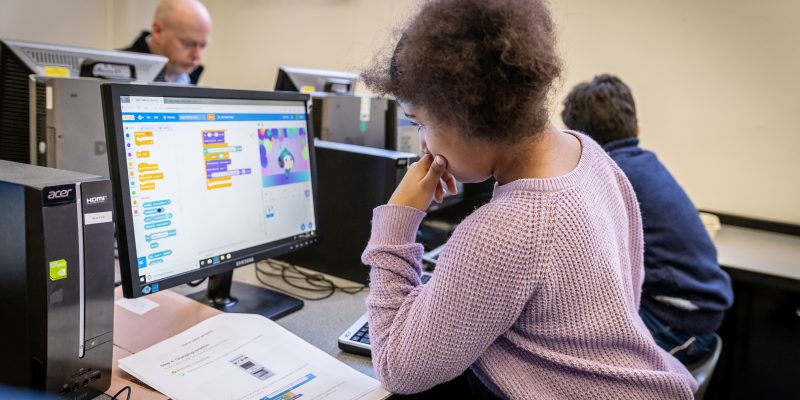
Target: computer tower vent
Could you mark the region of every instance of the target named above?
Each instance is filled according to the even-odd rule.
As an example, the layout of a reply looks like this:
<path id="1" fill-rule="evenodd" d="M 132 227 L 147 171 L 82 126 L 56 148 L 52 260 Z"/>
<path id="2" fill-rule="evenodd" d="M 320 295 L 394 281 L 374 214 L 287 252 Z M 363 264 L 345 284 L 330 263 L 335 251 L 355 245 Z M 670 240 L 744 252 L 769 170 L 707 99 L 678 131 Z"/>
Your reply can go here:
<path id="1" fill-rule="evenodd" d="M 30 163 L 29 114 L 28 100 L 29 96 L 29 89 L 28 76 L 33 72 L 15 56 L 7 47 L 0 45 L 0 76 L 5 76 L 0 87 L 0 159 L 23 163 Z"/>
<path id="2" fill-rule="evenodd" d="M 36 165 L 47 166 L 47 154 L 39 151 L 38 144 L 47 142 L 47 121 L 46 98 L 46 91 L 47 83 L 41 80 L 35 81 L 36 87 L 35 119 L 36 125 L 36 142 L 34 143 L 35 149 L 35 153 Z"/>

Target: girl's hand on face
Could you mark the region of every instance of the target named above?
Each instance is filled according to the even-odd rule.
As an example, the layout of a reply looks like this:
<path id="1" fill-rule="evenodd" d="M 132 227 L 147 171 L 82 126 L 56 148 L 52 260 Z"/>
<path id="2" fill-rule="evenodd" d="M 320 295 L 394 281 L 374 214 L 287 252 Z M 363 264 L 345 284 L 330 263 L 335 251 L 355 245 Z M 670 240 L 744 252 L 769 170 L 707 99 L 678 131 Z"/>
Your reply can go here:
<path id="1" fill-rule="evenodd" d="M 427 210 L 432 200 L 441 203 L 446 193 L 446 189 L 452 194 L 456 194 L 456 179 L 446 170 L 447 162 L 442 156 L 437 155 L 425 154 L 421 160 L 412 164 L 401 182 L 394 192 L 388 203 L 389 204 L 409 206 L 423 211 Z"/>

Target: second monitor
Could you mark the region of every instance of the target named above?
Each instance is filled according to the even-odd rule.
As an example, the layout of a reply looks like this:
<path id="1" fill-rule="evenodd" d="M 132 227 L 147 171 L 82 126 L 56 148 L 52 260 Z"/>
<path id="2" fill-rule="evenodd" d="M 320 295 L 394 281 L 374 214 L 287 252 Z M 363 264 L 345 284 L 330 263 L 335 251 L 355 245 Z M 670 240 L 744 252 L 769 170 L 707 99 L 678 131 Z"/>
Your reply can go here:
<path id="1" fill-rule="evenodd" d="M 231 282 L 234 268 L 310 245 L 316 241 L 316 191 L 313 137 L 308 130 L 308 96 L 303 94 L 242 91 L 190 87 L 105 84 L 102 91 L 115 204 L 123 292 L 126 297 L 137 297 L 210 276 L 205 302 L 227 311 L 256 313 L 276 318 L 302 307 L 302 301 L 260 288 Z M 238 302 L 231 295 L 231 290 L 242 299 Z"/>

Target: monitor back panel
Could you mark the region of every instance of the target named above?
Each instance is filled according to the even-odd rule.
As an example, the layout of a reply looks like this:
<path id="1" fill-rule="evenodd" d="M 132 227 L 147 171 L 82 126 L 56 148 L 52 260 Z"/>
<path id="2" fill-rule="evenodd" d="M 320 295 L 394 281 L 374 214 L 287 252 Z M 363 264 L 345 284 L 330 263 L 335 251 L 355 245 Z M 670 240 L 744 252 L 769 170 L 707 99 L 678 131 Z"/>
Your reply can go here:
<path id="1" fill-rule="evenodd" d="M 318 104 L 322 108 L 313 111 L 319 115 L 319 137 L 324 140 L 376 148 L 386 148 L 386 122 L 387 100 L 383 99 L 345 95 L 328 95 L 315 102 L 315 108 Z"/>

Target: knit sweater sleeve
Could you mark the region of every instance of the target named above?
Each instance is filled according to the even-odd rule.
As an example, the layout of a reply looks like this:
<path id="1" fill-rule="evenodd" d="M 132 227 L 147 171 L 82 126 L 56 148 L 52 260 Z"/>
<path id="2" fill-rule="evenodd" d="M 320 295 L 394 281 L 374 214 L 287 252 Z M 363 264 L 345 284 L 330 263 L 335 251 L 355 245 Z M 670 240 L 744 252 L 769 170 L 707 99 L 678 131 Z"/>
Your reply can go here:
<path id="1" fill-rule="evenodd" d="M 611 164 L 623 198 L 627 215 L 629 238 L 629 251 L 631 260 L 632 272 L 631 270 L 632 287 L 635 288 L 634 295 L 634 304 L 637 311 L 641 305 L 642 286 L 644 282 L 644 242 L 643 223 L 638 200 L 634 190 L 630 182 L 624 173 L 616 164 Z"/>
<path id="2" fill-rule="evenodd" d="M 374 210 L 372 237 L 361 259 L 371 267 L 370 293 L 367 300 L 374 367 L 379 380 L 389 390 L 396 393 L 416 393 L 455 378 L 474 363 L 495 340 L 515 323 L 541 277 L 529 269 L 534 251 L 530 222 L 514 221 L 508 215 L 519 215 L 520 210 L 503 209 L 502 203 L 494 202 L 478 210 L 458 226 L 441 254 L 433 277 L 425 286 L 420 285 L 419 275 L 422 246 L 414 243 L 414 234 L 424 213 L 402 206 L 381 206 Z"/>

